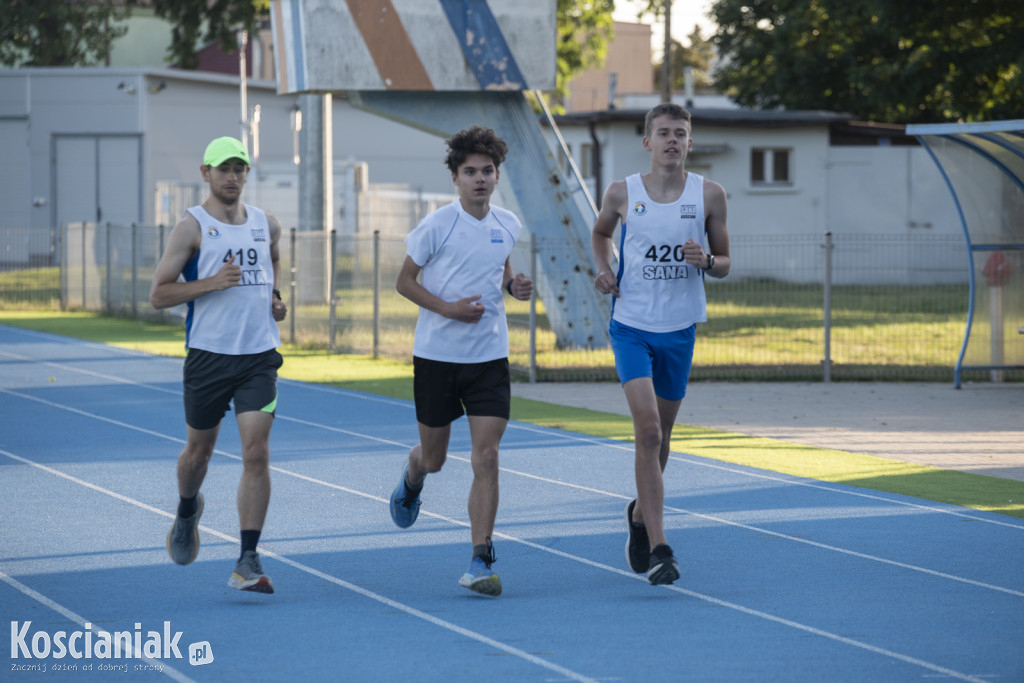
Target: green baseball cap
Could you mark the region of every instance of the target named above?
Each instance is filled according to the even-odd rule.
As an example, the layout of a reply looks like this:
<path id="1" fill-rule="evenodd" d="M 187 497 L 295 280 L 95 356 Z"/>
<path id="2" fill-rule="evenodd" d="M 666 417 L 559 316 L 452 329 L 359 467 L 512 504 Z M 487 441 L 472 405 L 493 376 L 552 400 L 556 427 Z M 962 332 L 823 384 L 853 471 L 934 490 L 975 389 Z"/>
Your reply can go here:
<path id="1" fill-rule="evenodd" d="M 230 137 L 220 137 L 210 142 L 205 151 L 202 164 L 210 166 L 218 166 L 228 160 L 235 158 L 241 159 L 247 166 L 250 165 L 250 160 L 244 145 L 237 139 Z"/>

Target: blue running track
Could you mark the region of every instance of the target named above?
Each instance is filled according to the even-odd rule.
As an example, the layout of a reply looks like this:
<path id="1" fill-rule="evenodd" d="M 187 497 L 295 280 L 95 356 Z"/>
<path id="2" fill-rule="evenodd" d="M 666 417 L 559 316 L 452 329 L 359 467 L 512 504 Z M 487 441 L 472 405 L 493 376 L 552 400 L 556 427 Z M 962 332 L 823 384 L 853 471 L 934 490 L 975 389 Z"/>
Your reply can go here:
<path id="1" fill-rule="evenodd" d="M 634 494 L 631 445 L 512 421 L 501 446 L 501 500 L 494 546 L 504 593 L 496 599 L 476 595 L 456 585 L 470 558 L 466 500 L 471 476 L 466 420 L 455 423 L 447 466 L 427 479 L 419 520 L 407 531 L 391 523 L 387 501 L 417 434 L 410 402 L 282 379 L 271 447 L 273 494 L 259 551 L 278 592 L 271 596 L 236 592 L 225 585 L 238 554 L 235 497 L 241 465 L 234 417 L 226 417 L 205 484 L 200 557 L 186 568 L 170 563 L 164 543 L 176 504 L 175 466 L 184 438 L 180 361 L 0 325 L 0 622 L 10 643 L 0 680 L 55 680 L 338 681 L 675 681 L 886 682 L 962 680 L 983 683 L 1024 681 L 1024 520 L 906 497 L 793 477 L 674 453 L 666 474 L 666 528 L 683 576 L 674 586 L 652 587 L 626 565 L 624 508 Z"/>

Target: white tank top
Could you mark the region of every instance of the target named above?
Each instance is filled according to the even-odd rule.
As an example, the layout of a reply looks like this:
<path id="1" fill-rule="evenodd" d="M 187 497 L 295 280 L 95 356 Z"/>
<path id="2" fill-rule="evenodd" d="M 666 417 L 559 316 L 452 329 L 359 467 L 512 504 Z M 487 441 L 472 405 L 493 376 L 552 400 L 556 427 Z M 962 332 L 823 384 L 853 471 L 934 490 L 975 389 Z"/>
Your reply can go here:
<path id="1" fill-rule="evenodd" d="M 706 302 L 702 271 L 686 263 L 683 254 L 683 245 L 691 238 L 703 245 L 706 253 L 705 215 L 703 185 L 704 177 L 688 172 L 683 192 L 677 200 L 664 204 L 653 202 L 646 192 L 640 173 L 627 177 L 627 217 L 621 228 L 620 256 L 618 273 L 620 296 L 613 299 L 612 318 L 622 324 L 645 331 L 660 333 L 685 329 L 696 323 L 706 321 Z"/>
<path id="2" fill-rule="evenodd" d="M 241 285 L 207 294 L 189 302 L 186 323 L 186 346 L 222 354 L 238 355 L 260 353 L 280 346 L 279 332 L 272 314 L 273 270 L 270 247 L 270 231 L 266 214 L 256 207 L 244 205 L 247 219 L 243 225 L 233 225 L 218 221 L 199 205 L 186 210 L 201 224 L 201 242 L 199 251 L 186 265 L 182 275 L 187 282 L 214 276 L 233 253 L 234 263 L 242 267 Z"/>

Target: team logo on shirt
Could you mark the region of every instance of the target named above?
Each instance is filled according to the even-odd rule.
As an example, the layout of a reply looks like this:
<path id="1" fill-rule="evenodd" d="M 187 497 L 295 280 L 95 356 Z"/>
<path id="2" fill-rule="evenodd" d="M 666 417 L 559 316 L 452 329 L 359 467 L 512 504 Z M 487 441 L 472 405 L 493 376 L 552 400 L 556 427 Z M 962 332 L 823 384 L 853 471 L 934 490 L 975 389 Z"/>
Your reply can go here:
<path id="1" fill-rule="evenodd" d="M 250 229 L 252 238 L 255 242 L 267 242 L 265 230 L 261 228 Z"/>
<path id="2" fill-rule="evenodd" d="M 696 205 L 692 204 L 680 204 L 680 212 L 681 210 L 680 219 L 697 219 L 697 209 Z"/>
<path id="3" fill-rule="evenodd" d="M 490 243 L 502 244 L 504 241 L 503 237 L 502 230 L 497 228 L 491 228 L 490 231 Z"/>
<path id="4" fill-rule="evenodd" d="M 645 215 L 647 211 L 646 205 L 642 202 L 637 202 L 634 207 L 633 210 L 634 213 L 639 216 Z"/>
<path id="5" fill-rule="evenodd" d="M 209 226 L 207 229 L 207 236 L 211 239 L 219 239 L 221 236 L 220 231 L 214 226 Z"/>

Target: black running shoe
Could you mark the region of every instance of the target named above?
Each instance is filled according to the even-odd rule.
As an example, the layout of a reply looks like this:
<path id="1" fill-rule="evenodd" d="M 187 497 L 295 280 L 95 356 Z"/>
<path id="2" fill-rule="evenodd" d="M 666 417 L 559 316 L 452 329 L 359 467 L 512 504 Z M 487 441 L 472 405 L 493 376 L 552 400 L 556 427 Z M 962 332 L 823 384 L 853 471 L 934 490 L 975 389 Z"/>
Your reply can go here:
<path id="1" fill-rule="evenodd" d="M 635 499 L 626 506 L 626 517 L 628 533 L 625 551 L 628 564 L 634 573 L 643 573 L 649 570 L 650 553 L 649 540 L 645 525 L 632 523 L 632 514 L 636 503 Z"/>
<path id="2" fill-rule="evenodd" d="M 672 552 L 671 548 L 665 544 L 659 544 L 650 552 L 650 567 L 648 571 L 648 580 L 650 584 L 655 585 L 671 584 L 680 577 L 679 569 Z"/>

